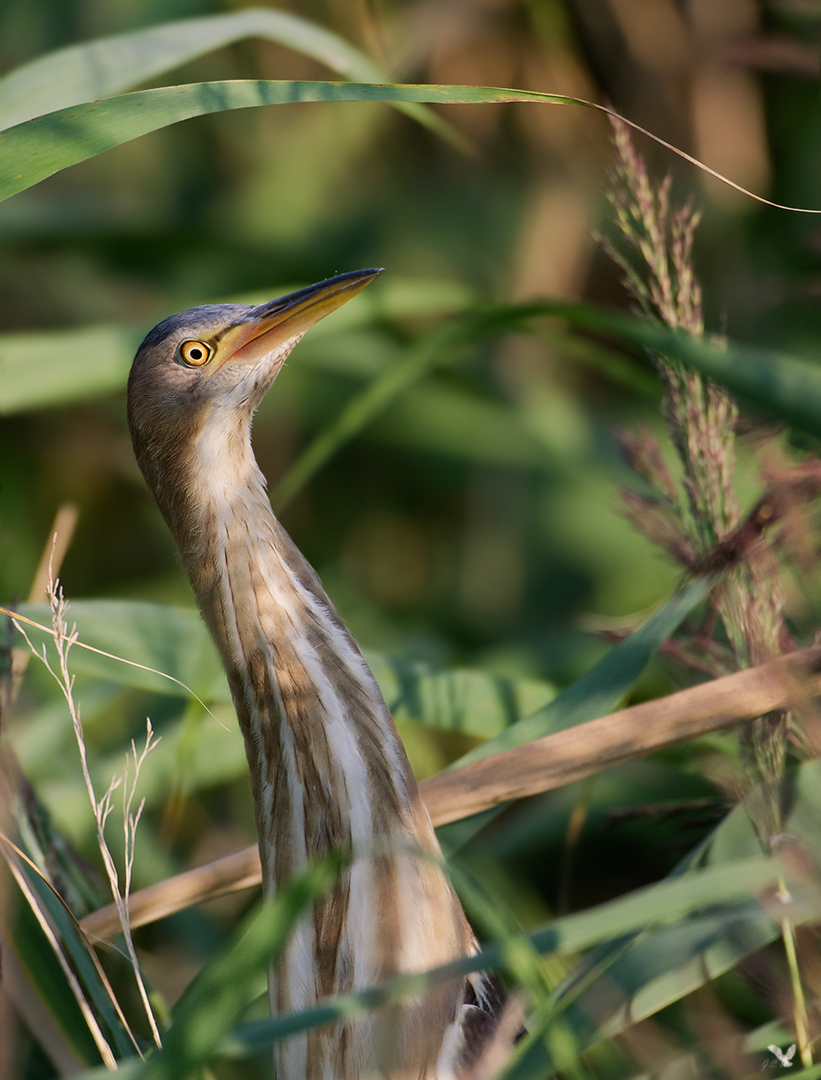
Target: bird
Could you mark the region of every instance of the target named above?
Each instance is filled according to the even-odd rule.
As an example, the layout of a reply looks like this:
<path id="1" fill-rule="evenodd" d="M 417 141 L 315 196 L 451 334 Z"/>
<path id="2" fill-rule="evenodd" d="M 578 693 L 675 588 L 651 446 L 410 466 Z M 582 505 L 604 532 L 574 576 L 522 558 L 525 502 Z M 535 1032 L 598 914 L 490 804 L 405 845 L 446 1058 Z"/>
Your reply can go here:
<path id="1" fill-rule="evenodd" d="M 398 973 L 425 971 L 477 951 L 477 941 L 442 864 L 441 851 L 395 724 L 359 647 L 329 599 L 318 576 L 274 515 L 250 441 L 253 415 L 307 329 L 373 283 L 381 268 L 343 273 L 262 305 L 215 304 L 191 308 L 163 320 L 148 334 L 137 351 L 128 379 L 128 419 L 136 460 L 175 541 L 201 613 L 220 652 L 244 740 L 253 797 L 265 895 L 271 896 L 313 860 L 329 852 L 352 848 L 358 855 L 339 877 L 331 893 L 304 918 L 268 978 L 272 1015 L 309 1008 L 324 997 L 365 989 Z M 279 1042 L 274 1051 L 278 1080 L 459 1080 L 473 1069 L 498 1022 L 505 1000 L 497 977 L 486 973 L 448 981 L 416 996 Z"/>

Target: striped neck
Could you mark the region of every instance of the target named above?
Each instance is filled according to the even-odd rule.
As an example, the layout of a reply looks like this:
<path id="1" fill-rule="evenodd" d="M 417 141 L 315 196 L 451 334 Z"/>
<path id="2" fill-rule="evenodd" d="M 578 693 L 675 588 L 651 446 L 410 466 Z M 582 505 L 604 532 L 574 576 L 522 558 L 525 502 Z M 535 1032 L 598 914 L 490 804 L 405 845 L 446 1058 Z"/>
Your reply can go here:
<path id="1" fill-rule="evenodd" d="M 378 983 L 396 972 L 426 970 L 472 951 L 475 942 L 449 882 L 432 859 L 415 857 L 414 850 L 441 855 L 403 747 L 372 673 L 314 573 L 275 518 L 248 443 L 248 453 L 227 477 L 219 467 L 197 473 L 210 478 L 208 492 L 199 491 L 174 530 L 200 607 L 222 655 L 244 739 L 252 783 L 265 891 L 271 894 L 316 855 L 342 847 L 393 853 L 357 857 L 329 898 L 304 920 L 271 980 L 271 1004 L 275 1014 L 309 1007 L 325 995 L 348 992 Z M 277 1056 L 278 1080 L 359 1080 L 366 1074 L 433 1080 L 446 1035 L 460 1014 L 465 985 L 449 984 L 403 1006 L 393 1006 L 332 1029 L 322 1029 L 282 1043 Z"/>

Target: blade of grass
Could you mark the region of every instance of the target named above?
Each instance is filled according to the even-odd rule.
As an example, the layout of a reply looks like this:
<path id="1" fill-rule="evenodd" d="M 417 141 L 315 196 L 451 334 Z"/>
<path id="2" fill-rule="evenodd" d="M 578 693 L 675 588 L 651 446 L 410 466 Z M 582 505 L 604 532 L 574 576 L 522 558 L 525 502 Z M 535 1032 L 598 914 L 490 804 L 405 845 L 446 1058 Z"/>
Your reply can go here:
<path id="1" fill-rule="evenodd" d="M 226 1035 L 238 1015 L 258 994 L 257 983 L 287 944 L 298 920 L 309 905 L 323 898 L 331 890 L 348 858 L 337 854 L 320 861 L 279 891 L 245 922 L 227 950 L 207 965 L 187 990 L 174 1011 L 173 1023 L 165 1037 L 163 1048 L 152 1055 L 140 1075 L 147 1080 L 178 1080 L 211 1060 L 218 1042 Z"/>
<path id="2" fill-rule="evenodd" d="M 58 110 L 7 129 L 0 137 L 3 147 L 3 162 L 0 166 L 0 199 L 10 197 L 57 172 L 135 138 L 177 122 L 210 113 L 267 105 L 327 101 L 348 101 L 431 104 L 480 104 L 518 102 L 572 105 L 593 109 L 618 118 L 710 175 L 760 203 L 789 211 L 800 209 L 771 202 L 741 187 L 677 148 L 602 105 L 570 96 L 503 88 L 470 86 L 315 82 L 301 81 L 240 80 L 229 82 L 209 82 L 135 92 Z M 799 212 L 821 213 L 814 209 Z"/>
<path id="3" fill-rule="evenodd" d="M 92 1036 L 102 1059 L 109 1069 L 116 1069 L 116 1059 L 87 1000 L 79 981 L 68 960 L 47 914 L 26 877 L 15 855 L 4 845 L 4 852 L 7 864 L 21 892 L 29 906 L 49 944 L 61 968 L 63 975 L 82 1014 L 84 1022 Z"/>
<path id="4" fill-rule="evenodd" d="M 16 856 L 15 863 L 20 872 L 26 876 L 30 888 L 62 941 L 67 956 L 85 988 L 91 1004 L 107 1027 L 112 1037 L 118 1059 L 140 1054 L 139 1047 L 121 1009 L 106 975 L 79 925 L 63 900 L 30 859 L 6 837 L 0 834 L 0 842 L 7 856 Z"/>
<path id="5" fill-rule="evenodd" d="M 283 945 L 293 921 L 286 927 L 272 917 L 253 921 L 248 939 L 210 963 L 183 1000 L 178 1018 L 167 1035 L 164 1048 L 127 1075 L 144 1080 L 185 1076 L 185 1068 L 210 1060 L 211 1056 L 245 1056 L 284 1038 L 348 1016 L 363 1009 L 375 1009 L 402 996 L 418 994 L 436 984 L 483 970 L 505 967 L 505 953 L 513 947 L 514 938 L 429 972 L 399 975 L 378 986 L 353 994 L 332 998 L 311 1009 L 251 1024 L 229 1034 L 230 1018 L 236 1016 L 250 989 L 249 971 L 259 975 L 268 961 L 264 951 L 273 945 Z M 560 918 L 525 938 L 539 954 L 573 954 L 607 940 L 619 939 L 653 925 L 669 925 L 690 918 L 696 927 L 695 937 L 718 939 L 730 929 L 762 917 L 762 906 L 753 897 L 776 885 L 782 868 L 777 861 L 759 856 L 649 886 L 591 909 Z M 821 911 L 821 895 L 790 884 L 794 894 L 803 898 L 794 913 L 797 922 L 816 919 Z M 298 918 L 290 891 L 299 886 L 301 901 L 307 902 L 307 875 L 290 887 L 280 906 L 287 920 Z M 332 884 L 337 868 L 324 865 L 316 884 L 320 893 Z M 168 1049 L 173 1041 L 186 1044 L 172 1064 Z M 99 1071 L 83 1074 L 86 1080 L 99 1076 Z"/>
<path id="6" fill-rule="evenodd" d="M 672 923 L 692 917 L 697 921 L 703 908 L 714 910 L 705 916 L 716 930 L 762 912 L 760 905 L 749 898 L 776 883 L 778 870 L 762 857 L 735 863 L 733 867 L 712 868 L 709 876 L 690 882 L 687 889 L 679 889 L 667 881 L 647 887 L 588 910 L 555 920 L 543 928 L 522 938 L 540 954 L 571 955 L 608 939 L 616 939 L 658 923 Z M 219 1048 L 222 1053 L 246 1053 L 288 1036 L 351 1014 L 355 1009 L 376 1008 L 383 1002 L 473 972 L 504 967 L 506 952 L 515 947 L 515 937 L 499 945 L 493 945 L 472 956 L 420 975 L 400 975 L 382 985 L 360 993 L 329 1000 L 310 1010 L 249 1025 L 226 1040 Z M 821 898 L 812 894 L 802 909 L 801 918 L 812 919 L 820 909 Z"/>
<path id="7" fill-rule="evenodd" d="M 588 672 L 541 710 L 521 720 L 494 738 L 461 758 L 451 769 L 457 769 L 504 750 L 509 750 L 562 729 L 575 726 L 612 711 L 642 673 L 650 658 L 698 604 L 706 598 L 716 581 L 715 576 L 705 576 L 697 579 L 669 601 L 636 631 L 609 652 Z M 444 851 L 450 857 L 481 831 L 503 808 L 504 800 L 497 800 L 495 804 L 488 802 L 481 808 L 459 814 L 459 818 L 441 819 L 451 823 L 437 832 Z M 576 779 L 590 773 L 578 773 Z"/>
<path id="8" fill-rule="evenodd" d="M 270 40 L 311 57 L 347 79 L 377 83 L 389 81 L 386 73 L 367 56 L 335 33 L 295 15 L 282 11 L 250 8 L 239 12 L 176 21 L 106 37 L 51 52 L 11 71 L 0 80 L 0 129 L 5 129 L 50 112 L 118 94 L 131 87 L 150 80 L 207 53 L 240 40 L 255 37 Z M 417 105 L 404 105 L 402 110 L 457 145 L 465 146 L 465 140 L 429 110 Z"/>
<path id="9" fill-rule="evenodd" d="M 3 1010 L 7 1017 L 11 1011 L 18 1013 L 31 1030 L 37 1032 L 38 1042 L 59 1075 L 73 1075 L 101 1059 L 51 948 L 30 908 L 25 905 L 18 905 L 7 933 L 5 926 L 0 926 L 0 946 L 3 958 L 3 989 L 7 1005 L 13 1004 L 13 1010 Z"/>
<path id="10" fill-rule="evenodd" d="M 718 344 L 697 340 L 688 335 L 644 318 L 632 316 L 590 304 L 574 305 L 546 302 L 545 313 L 552 312 L 578 328 L 612 336 L 621 341 L 644 347 L 650 352 L 677 360 L 722 384 L 768 414 L 773 414 L 819 438 L 821 434 L 821 369 L 816 363 L 754 346 L 730 342 Z"/>
<path id="11" fill-rule="evenodd" d="M 761 909 L 727 932 L 717 932 L 706 924 L 663 927 L 597 946 L 565 979 L 530 1024 L 535 1039 L 519 1049 L 507 1080 L 522 1080 L 531 1075 L 541 1076 L 573 1062 L 580 1055 L 602 1040 L 616 1035 L 734 967 L 739 960 L 781 937 L 784 918 L 792 919 L 791 905 L 783 903 L 784 895 L 779 884 L 770 894 L 766 911 Z M 786 776 L 789 810 L 783 826 L 806 879 L 817 891 L 819 862 L 817 837 L 821 805 L 821 761 L 807 761 Z M 698 867 L 723 865 L 729 868 L 761 853 L 761 843 L 751 822 L 756 816 L 755 803 L 766 796 L 759 788 L 725 818 L 710 838 L 665 881 L 687 876 Z M 560 1016 L 573 1037 L 568 1047 L 551 1047 L 552 1057 L 538 1039 Z"/>

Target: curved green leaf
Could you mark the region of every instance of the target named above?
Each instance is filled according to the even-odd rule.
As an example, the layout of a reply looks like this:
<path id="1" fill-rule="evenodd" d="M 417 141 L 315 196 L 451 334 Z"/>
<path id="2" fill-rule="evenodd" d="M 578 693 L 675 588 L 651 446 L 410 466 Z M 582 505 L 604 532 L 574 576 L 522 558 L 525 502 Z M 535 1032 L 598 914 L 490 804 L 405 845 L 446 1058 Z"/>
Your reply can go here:
<path id="1" fill-rule="evenodd" d="M 124 1026 L 122 1017 L 115 1005 L 110 985 L 105 981 L 99 964 L 66 905 L 57 892 L 31 868 L 21 864 L 21 869 L 29 884 L 33 899 L 48 916 L 57 933 L 64 952 L 82 983 L 87 999 L 104 1025 L 108 1036 L 113 1042 L 118 1059 L 136 1055 L 137 1049 L 130 1031 Z M 34 978 L 43 959 L 31 953 L 47 947 L 42 933 L 35 933 L 20 940 L 18 944 L 18 958 Z M 56 1004 L 67 990 L 67 984 L 63 977 L 52 977 L 40 985 L 42 999 L 57 1013 Z M 68 1038 L 76 1037 L 76 1025 L 69 1026 L 63 1023 L 62 1028 Z"/>
<path id="2" fill-rule="evenodd" d="M 96 40 L 51 52 L 13 70 L 0 80 L 0 131 L 41 115 L 117 94 L 221 47 L 248 38 L 257 37 L 273 41 L 311 57 L 346 78 L 379 83 L 390 81 L 387 74 L 366 55 L 335 33 L 290 13 L 268 9 L 250 8 L 239 12 L 177 21 Z M 424 105 L 398 104 L 397 108 L 463 150 L 468 146 L 463 137 Z"/>
<path id="3" fill-rule="evenodd" d="M 284 11 L 250 8 L 239 12 L 182 20 L 111 36 L 53 51 L 15 69 L 0 79 L 0 129 L 5 129 L 50 112 L 118 94 L 221 47 L 251 37 L 265 38 L 306 54 L 347 78 L 375 82 L 384 80 L 385 74 L 369 57 L 332 32 Z"/>
<path id="4" fill-rule="evenodd" d="M 568 955 L 607 939 L 621 936 L 653 924 L 674 922 L 692 916 L 695 922 L 702 920 L 701 929 L 714 937 L 762 910 L 759 904 L 749 898 L 777 880 L 778 864 L 760 857 L 737 862 L 734 867 L 715 867 L 701 872 L 698 878 L 659 883 L 588 910 L 557 919 L 526 938 L 538 953 Z M 248 1025 L 228 1037 L 219 1047 L 220 1053 L 230 1056 L 241 1056 L 300 1031 L 319 1026 L 362 1009 L 374 1009 L 386 1001 L 468 973 L 504 967 L 506 952 L 516 940 L 485 948 L 479 953 L 426 973 L 397 976 L 381 986 L 324 1002 L 310 1010 Z M 806 911 L 813 916 L 819 911 L 819 901 L 816 896 Z"/>
<path id="5" fill-rule="evenodd" d="M 573 1033 L 576 1057 L 601 1039 L 611 1037 L 693 991 L 731 968 L 746 956 L 775 940 L 782 933 L 773 911 L 759 907 L 746 913 L 743 919 L 715 933 L 708 925 L 686 921 L 678 926 L 663 927 L 601 945 L 576 967 L 546 1004 L 533 1028 L 547 1030 L 559 1012 Z M 797 851 L 797 862 L 818 872 L 821 868 L 821 761 L 806 762 L 784 777 L 782 803 L 785 809 L 784 839 Z M 758 789 L 728 815 L 704 844 L 662 883 L 683 880 L 708 868 L 741 869 L 746 861 L 760 857 L 762 849 L 750 819 L 755 816 L 755 803 L 764 796 Z M 531 1075 L 535 1063 L 550 1071 L 569 1062 L 548 1061 L 544 1045 L 534 1041 L 505 1080 Z M 789 913 L 795 923 L 818 917 L 810 911 L 815 901 L 810 898 L 810 907 Z M 805 880 L 817 894 L 817 879 L 811 873 Z"/>
<path id="6" fill-rule="evenodd" d="M 5 199 L 66 168 L 140 136 L 181 121 L 206 114 L 267 105 L 330 101 L 349 101 L 428 104 L 477 103 L 497 103 L 513 101 L 591 105 L 579 99 L 558 95 L 485 87 L 322 82 L 249 80 L 199 83 L 141 91 L 61 109 L 0 132 L 0 199 Z"/>

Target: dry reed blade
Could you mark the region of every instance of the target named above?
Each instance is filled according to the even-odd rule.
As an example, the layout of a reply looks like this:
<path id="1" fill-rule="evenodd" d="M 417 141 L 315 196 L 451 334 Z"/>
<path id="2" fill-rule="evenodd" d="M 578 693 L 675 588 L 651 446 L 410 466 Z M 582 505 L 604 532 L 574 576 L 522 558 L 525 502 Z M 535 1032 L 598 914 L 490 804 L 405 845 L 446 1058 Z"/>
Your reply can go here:
<path id="1" fill-rule="evenodd" d="M 641 703 L 507 751 L 453 769 L 423 782 L 419 788 L 435 826 L 444 825 L 501 803 L 554 789 L 707 733 L 738 723 L 767 711 L 795 706 L 821 693 L 821 646 L 816 646 L 652 701 Z M 176 876 L 132 894 L 130 905 L 131 922 L 134 927 L 150 923 L 197 903 L 259 884 L 261 867 L 255 845 Z M 113 904 L 87 916 L 80 924 L 91 938 L 107 939 L 120 928 Z"/>

